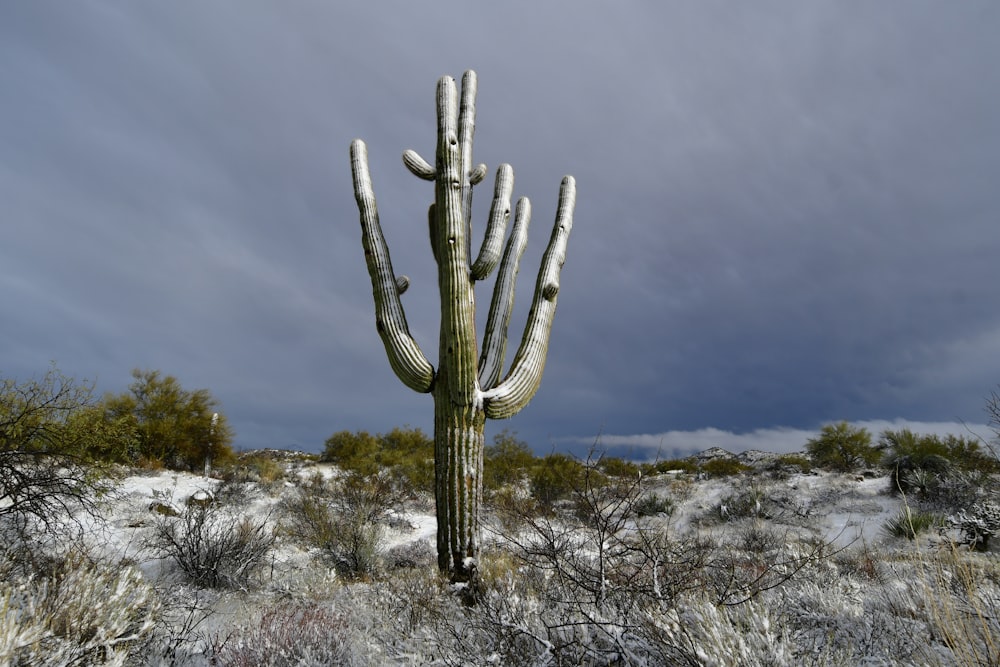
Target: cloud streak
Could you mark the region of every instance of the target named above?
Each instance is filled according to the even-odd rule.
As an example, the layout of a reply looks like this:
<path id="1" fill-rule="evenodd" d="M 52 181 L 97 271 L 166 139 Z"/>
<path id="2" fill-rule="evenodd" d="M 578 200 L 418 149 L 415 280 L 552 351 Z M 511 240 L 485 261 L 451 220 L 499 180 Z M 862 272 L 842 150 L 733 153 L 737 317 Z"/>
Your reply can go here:
<path id="1" fill-rule="evenodd" d="M 776 428 L 762 428 L 742 433 L 712 428 L 706 428 L 689 431 L 669 431 L 661 433 L 625 435 L 603 434 L 587 437 L 564 438 L 559 443 L 573 446 L 578 451 L 592 447 L 597 451 L 627 452 L 634 458 L 644 460 L 682 458 L 712 448 L 720 448 L 735 454 L 750 450 L 780 453 L 804 452 L 806 443 L 820 434 L 820 428 L 810 429 L 780 427 Z M 853 427 L 866 429 L 875 441 L 883 432 L 907 429 L 917 434 L 945 436 L 950 435 L 972 438 L 984 442 L 990 442 L 996 434 L 986 425 L 951 422 L 919 422 L 902 419 L 888 420 L 865 420 L 852 423 Z"/>

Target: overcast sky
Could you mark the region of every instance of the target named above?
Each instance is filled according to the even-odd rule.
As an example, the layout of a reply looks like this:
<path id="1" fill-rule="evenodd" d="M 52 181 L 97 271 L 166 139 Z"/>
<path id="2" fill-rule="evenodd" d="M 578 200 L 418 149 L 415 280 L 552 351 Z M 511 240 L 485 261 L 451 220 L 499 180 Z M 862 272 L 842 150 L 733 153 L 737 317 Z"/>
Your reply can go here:
<path id="1" fill-rule="evenodd" d="M 23 378 L 42 374 L 53 360 L 64 373 L 93 380 L 101 391 L 124 391 L 134 367 L 175 375 L 186 389 L 209 388 L 236 431 L 236 447 L 293 446 L 316 451 L 335 430 L 432 429 L 432 399 L 405 388 L 392 374 L 376 331 L 347 151 L 355 136 L 366 140 L 382 221 L 396 271 L 412 278 L 404 303 L 413 334 L 434 363 L 438 323 L 436 271 L 426 236 L 426 211 L 434 187 L 408 174 L 399 157 L 407 147 L 434 158 L 436 79 L 474 68 L 480 76 L 475 156 L 492 174 L 477 192 L 475 229 L 481 236 L 497 164 L 515 167 L 515 194 L 533 200 L 532 232 L 522 265 L 512 338 L 519 339 L 563 174 L 577 177 L 577 208 L 542 387 L 528 408 L 508 422 L 489 422 L 487 435 L 509 427 L 540 451 L 601 438 L 607 445 L 800 449 L 809 433 L 829 421 L 982 425 L 985 396 L 1000 383 L 1000 7 L 994 0 L 881 2 L 372 2 L 294 1 L 116 2 L 36 0 L 0 3 L 0 374 Z M 489 303 L 489 282 L 479 285 L 479 304 Z"/>

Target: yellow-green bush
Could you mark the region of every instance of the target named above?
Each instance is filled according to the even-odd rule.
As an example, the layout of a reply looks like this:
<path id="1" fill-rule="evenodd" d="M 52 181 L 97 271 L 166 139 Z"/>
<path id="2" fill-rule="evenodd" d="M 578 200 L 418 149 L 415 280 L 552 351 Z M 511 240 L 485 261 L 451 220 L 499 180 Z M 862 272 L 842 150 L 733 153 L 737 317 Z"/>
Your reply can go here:
<path id="1" fill-rule="evenodd" d="M 705 462 L 700 467 L 700 471 L 712 477 L 728 477 L 750 469 L 749 467 L 735 459 L 727 458 L 716 458 Z"/>
<path id="2" fill-rule="evenodd" d="M 526 443 L 518 439 L 515 433 L 504 430 L 494 436 L 493 444 L 486 447 L 484 452 L 483 483 L 484 488 L 491 491 L 495 491 L 505 486 L 519 484 L 525 480 L 536 460 L 532 451 Z"/>
<path id="3" fill-rule="evenodd" d="M 583 481 L 585 471 L 583 465 L 576 459 L 565 454 L 557 453 L 552 453 L 538 460 L 532 469 L 530 475 L 531 492 L 537 501 L 545 505 L 551 505 L 560 500 L 568 498 L 574 489 L 580 487 Z"/>

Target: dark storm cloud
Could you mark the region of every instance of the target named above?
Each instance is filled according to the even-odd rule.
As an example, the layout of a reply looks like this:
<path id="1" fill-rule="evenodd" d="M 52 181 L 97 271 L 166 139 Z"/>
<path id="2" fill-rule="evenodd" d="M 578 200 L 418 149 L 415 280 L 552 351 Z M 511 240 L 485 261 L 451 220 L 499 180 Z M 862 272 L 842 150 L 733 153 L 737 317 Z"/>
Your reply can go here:
<path id="1" fill-rule="evenodd" d="M 412 394 L 393 377 L 376 334 L 348 170 L 347 146 L 355 136 L 368 141 L 374 184 L 395 267 L 414 281 L 404 300 L 412 331 L 432 360 L 436 354 L 436 281 L 423 220 L 431 189 L 405 172 L 398 158 L 405 147 L 433 156 L 435 79 L 473 67 L 480 81 L 476 160 L 515 166 L 515 195 L 529 195 L 535 211 L 512 331 L 520 332 L 563 173 L 578 178 L 578 205 L 543 387 L 531 405 L 508 424 L 542 450 L 563 438 L 659 433 L 811 429 L 830 419 L 982 420 L 982 398 L 1000 379 L 1000 315 L 996 307 L 1000 155 L 999 14 L 992 3 L 879 5 L 855 3 L 618 3 L 435 4 L 433 9 L 403 2 L 344 8 L 340 3 L 219 2 L 193 4 L 11 2 L 0 8 L 0 196 L 4 211 L 0 266 L 0 368 L 5 376 L 39 373 L 54 359 L 65 372 L 96 378 L 101 389 L 121 391 L 132 367 L 157 368 L 218 396 L 244 447 L 293 444 L 314 448 L 338 428 L 382 430 L 406 423 L 430 429 L 430 398 Z M 484 189 L 475 203 L 480 226 L 488 205 Z"/>

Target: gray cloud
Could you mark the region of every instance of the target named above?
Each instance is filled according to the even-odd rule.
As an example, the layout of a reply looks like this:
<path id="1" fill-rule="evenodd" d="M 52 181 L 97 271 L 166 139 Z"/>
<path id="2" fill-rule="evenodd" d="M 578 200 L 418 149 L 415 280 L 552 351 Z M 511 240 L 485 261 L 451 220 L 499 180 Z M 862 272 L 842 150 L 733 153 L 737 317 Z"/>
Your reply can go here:
<path id="1" fill-rule="evenodd" d="M 395 268 L 414 280 L 405 301 L 412 330 L 431 357 L 437 345 L 436 279 L 422 220 L 432 192 L 399 165 L 403 148 L 434 153 L 434 80 L 473 67 L 480 77 L 477 161 L 514 164 L 517 195 L 531 196 L 535 212 L 512 328 L 519 334 L 563 173 L 576 175 L 580 195 L 545 377 L 534 403 L 507 424 L 540 448 L 585 434 L 812 429 L 831 419 L 982 420 L 983 397 L 1000 379 L 1000 313 L 993 307 L 999 270 L 1000 95 L 995 70 L 1000 13 L 992 3 L 877 5 L 810 3 L 735 6 L 730 3 L 508 3 L 497 5 L 382 3 L 377 7 L 223 1 L 198 5 L 77 2 L 70 4 L 11 3 L 0 9 L 0 178 L 4 239 L 0 247 L 0 372 L 20 376 L 41 372 L 54 359 L 64 371 L 96 378 L 101 389 L 121 391 L 132 367 L 158 368 L 192 387 L 207 387 L 220 399 L 243 447 L 296 444 L 313 449 L 339 428 L 385 430 L 402 423 L 430 429 L 430 399 L 405 390 L 391 374 L 375 330 L 346 155 L 351 138 L 364 137 Z M 484 220 L 488 201 L 480 192 L 476 220 Z"/>

